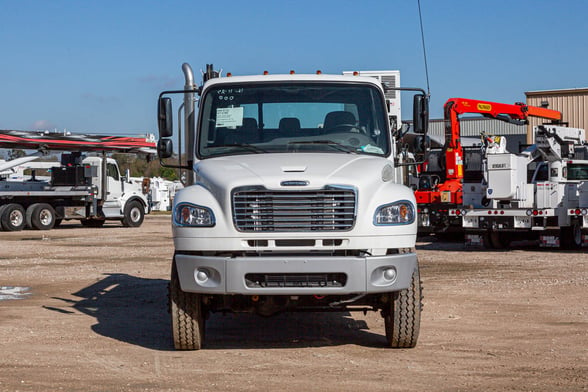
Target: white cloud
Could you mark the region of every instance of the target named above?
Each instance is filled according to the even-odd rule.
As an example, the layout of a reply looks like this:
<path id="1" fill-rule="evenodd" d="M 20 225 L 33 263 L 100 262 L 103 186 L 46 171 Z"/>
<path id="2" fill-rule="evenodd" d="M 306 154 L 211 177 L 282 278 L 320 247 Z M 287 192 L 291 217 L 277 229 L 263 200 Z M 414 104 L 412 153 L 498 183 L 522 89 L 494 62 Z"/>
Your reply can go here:
<path id="1" fill-rule="evenodd" d="M 56 126 L 48 120 L 37 120 L 32 124 L 31 129 L 34 130 L 51 130 L 56 128 Z"/>

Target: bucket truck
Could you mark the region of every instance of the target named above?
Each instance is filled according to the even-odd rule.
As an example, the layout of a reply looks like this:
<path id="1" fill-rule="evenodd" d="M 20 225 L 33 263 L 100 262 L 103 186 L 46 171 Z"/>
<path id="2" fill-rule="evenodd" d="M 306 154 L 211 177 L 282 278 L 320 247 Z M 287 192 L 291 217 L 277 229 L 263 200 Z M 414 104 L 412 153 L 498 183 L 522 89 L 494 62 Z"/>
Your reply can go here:
<path id="1" fill-rule="evenodd" d="M 479 182 L 482 177 L 482 156 L 479 148 L 464 148 L 462 144 L 460 116 L 466 114 L 480 114 L 485 117 L 522 125 L 526 124 L 526 118 L 531 117 L 539 117 L 559 121 L 562 113 L 545 108 L 529 106 L 517 102 L 513 105 L 472 99 L 456 98 L 451 98 L 444 104 L 445 142 L 443 148 L 429 151 L 427 163 L 419 175 L 418 187 L 415 192 L 419 213 L 419 233 L 435 233 L 440 236 L 446 236 L 456 232 L 462 232 L 461 216 L 453 215 L 449 212 L 463 204 L 463 187 L 464 177 L 466 182 Z"/>
<path id="2" fill-rule="evenodd" d="M 451 211 L 454 216 L 462 217 L 468 245 L 484 245 L 488 248 L 505 248 L 514 240 L 539 240 L 540 246 L 571 248 L 580 248 L 586 241 L 585 218 L 586 184 L 588 180 L 588 147 L 584 130 L 565 126 L 546 124 L 534 127 L 535 143 L 518 154 L 510 153 L 493 148 L 487 150 L 482 192 L 475 192 L 467 196 L 471 203 L 462 208 Z M 468 191 L 476 189 L 464 183 L 464 200 Z"/>

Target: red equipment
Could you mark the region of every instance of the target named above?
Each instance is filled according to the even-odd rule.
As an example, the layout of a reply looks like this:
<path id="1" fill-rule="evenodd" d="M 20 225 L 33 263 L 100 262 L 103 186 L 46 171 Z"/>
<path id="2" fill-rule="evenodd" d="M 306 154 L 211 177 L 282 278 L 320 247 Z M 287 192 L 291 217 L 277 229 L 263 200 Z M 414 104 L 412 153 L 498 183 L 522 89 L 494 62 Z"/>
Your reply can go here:
<path id="1" fill-rule="evenodd" d="M 155 141 L 145 137 L 110 136 L 98 135 L 77 134 L 65 135 L 58 133 L 35 132 L 31 131 L 5 130 L 0 130 L 0 148 L 16 148 L 36 150 L 40 149 L 64 151 L 102 151 L 155 154 L 156 150 L 156 145 Z"/>

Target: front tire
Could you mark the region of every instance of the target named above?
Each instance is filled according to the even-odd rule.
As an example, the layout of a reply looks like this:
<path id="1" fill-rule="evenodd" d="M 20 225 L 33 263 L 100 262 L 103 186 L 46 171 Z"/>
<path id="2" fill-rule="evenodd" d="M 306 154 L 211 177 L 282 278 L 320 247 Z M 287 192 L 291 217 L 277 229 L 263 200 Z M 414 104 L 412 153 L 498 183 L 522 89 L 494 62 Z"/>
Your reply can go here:
<path id="1" fill-rule="evenodd" d="M 128 227 L 139 227 L 142 223 L 144 219 L 144 210 L 143 206 L 140 202 L 136 201 L 132 201 L 125 206 L 124 215 L 122 222 L 123 226 Z"/>
<path id="2" fill-rule="evenodd" d="M 397 292 L 388 294 L 386 303 L 382 314 L 384 318 L 387 343 L 390 348 L 412 348 L 416 346 L 418 338 L 420 326 L 420 316 L 422 305 L 422 291 L 419 270 L 417 263 L 417 267 L 413 273 L 411 286 L 407 289 Z"/>
<path id="3" fill-rule="evenodd" d="M 200 294 L 184 292 L 181 289 L 176 265 L 174 260 L 172 267 L 171 279 L 169 288 L 170 308 L 171 315 L 174 346 L 176 350 L 201 350 L 204 339 L 205 322 L 203 312 L 202 299 Z"/>

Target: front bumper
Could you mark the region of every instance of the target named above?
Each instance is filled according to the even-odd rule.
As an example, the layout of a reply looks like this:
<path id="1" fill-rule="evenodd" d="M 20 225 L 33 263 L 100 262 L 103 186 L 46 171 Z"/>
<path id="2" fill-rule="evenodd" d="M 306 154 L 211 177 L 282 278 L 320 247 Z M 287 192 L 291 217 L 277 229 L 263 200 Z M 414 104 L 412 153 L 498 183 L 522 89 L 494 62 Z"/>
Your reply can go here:
<path id="1" fill-rule="evenodd" d="M 206 294 L 278 295 L 335 295 L 380 293 L 397 291 L 410 288 L 413 273 L 418 267 L 417 257 L 415 253 L 409 253 L 381 256 L 355 257 L 323 256 L 293 256 L 239 257 L 200 256 L 176 253 L 175 260 L 182 291 Z M 337 285 L 323 284 L 311 285 L 296 279 L 302 276 L 345 276 L 344 282 Z M 250 280 L 250 276 L 277 276 L 281 282 L 270 285 L 260 285 Z"/>

